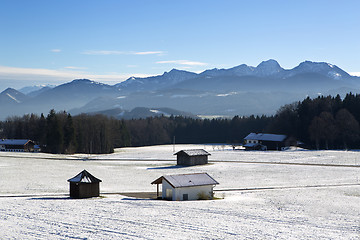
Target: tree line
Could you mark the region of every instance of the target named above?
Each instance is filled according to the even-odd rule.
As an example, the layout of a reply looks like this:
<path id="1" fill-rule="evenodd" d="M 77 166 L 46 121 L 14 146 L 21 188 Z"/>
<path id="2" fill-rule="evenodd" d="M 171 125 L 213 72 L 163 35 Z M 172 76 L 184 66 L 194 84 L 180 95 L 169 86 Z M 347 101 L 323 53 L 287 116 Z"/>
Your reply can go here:
<path id="1" fill-rule="evenodd" d="M 359 148 L 360 144 L 360 95 L 350 93 L 343 99 L 339 96 L 323 96 L 313 99 L 309 98 L 281 107 L 274 116 L 236 116 L 230 119 L 219 118 L 215 119 L 200 119 L 177 116 L 165 117 L 151 117 L 144 119 L 120 120 L 100 115 L 92 115 L 84 114 L 73 116 L 64 111 L 58 112 L 51 110 L 47 116 L 32 114 L 28 114 L 21 117 L 11 117 L 0 123 L 0 137 L 11 139 L 31 139 L 41 146 L 43 151 L 51 153 L 112 153 L 115 148 L 130 146 L 139 146 L 178 143 L 218 143 L 241 144 L 245 136 L 252 132 L 264 132 L 278 134 L 283 134 L 303 142 L 306 147 L 314 149 L 338 149 Z"/>
<path id="2" fill-rule="evenodd" d="M 280 108 L 274 118 L 274 120 L 269 127 L 270 131 L 289 135 L 295 137 L 304 143 L 310 148 L 315 149 L 337 149 L 360 148 L 360 130 L 359 126 L 360 118 L 360 95 L 356 94 L 348 93 L 343 100 L 339 95 L 334 97 L 330 96 L 322 96 L 312 99 L 308 97 L 302 101 L 287 105 Z"/>
<path id="3" fill-rule="evenodd" d="M 42 113 L 41 116 L 34 114 L 27 114 L 22 117 L 11 117 L 1 123 L 1 137 L 11 139 L 30 139 L 39 144 L 43 151 L 50 153 L 112 153 L 114 148 L 128 146 L 130 145 L 130 135 L 123 121 L 110 118 L 103 115 L 92 115 L 82 114 L 73 117 L 64 111 L 58 112 L 51 110 L 46 118 Z"/>
<path id="4" fill-rule="evenodd" d="M 117 148 L 131 146 L 140 146 L 164 144 L 171 144 L 174 140 L 178 143 L 241 143 L 244 136 L 253 131 L 258 132 L 264 130 L 267 125 L 271 122 L 272 117 L 260 116 L 241 117 L 237 116 L 232 119 L 197 119 L 178 116 L 179 117 L 151 117 L 144 119 L 120 120 L 101 115 L 92 115 L 84 114 L 73 116 L 64 111 L 58 112 L 51 110 L 46 117 L 42 114 L 39 116 L 35 114 L 27 114 L 21 117 L 9 117 L 6 121 L 0 122 L 0 137 L 11 139 L 30 139 L 41 146 L 42 151 L 50 153 L 111 153 Z"/>

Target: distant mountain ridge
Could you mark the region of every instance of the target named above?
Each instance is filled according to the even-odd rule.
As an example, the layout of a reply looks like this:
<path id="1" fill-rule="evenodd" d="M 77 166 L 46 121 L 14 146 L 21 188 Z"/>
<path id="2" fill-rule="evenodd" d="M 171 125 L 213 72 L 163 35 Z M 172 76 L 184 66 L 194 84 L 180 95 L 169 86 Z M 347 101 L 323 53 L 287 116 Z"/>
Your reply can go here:
<path id="1" fill-rule="evenodd" d="M 38 92 L 40 92 L 56 87 L 53 85 L 36 85 L 34 86 L 27 86 L 20 89 L 18 89 L 18 91 L 26 95 L 30 94 L 31 95 L 37 95 Z"/>
<path id="2" fill-rule="evenodd" d="M 245 64 L 240 65 L 229 69 L 217 69 L 207 70 L 199 74 L 201 75 L 214 76 L 223 76 L 227 75 L 230 76 L 234 75 L 239 76 L 246 76 L 267 77 L 271 76 L 276 77 L 288 78 L 297 74 L 312 73 L 316 73 L 336 79 L 351 78 L 351 76 L 347 73 L 338 67 L 334 65 L 324 62 L 316 62 L 306 61 L 301 63 L 297 66 L 292 69 L 287 70 L 282 68 L 276 60 L 270 59 L 271 60 L 261 62 L 257 67 L 252 67 Z"/>
<path id="3" fill-rule="evenodd" d="M 291 69 L 283 69 L 276 60 L 271 59 L 261 62 L 258 66 L 254 67 L 243 64 L 227 69 L 211 69 L 198 73 L 174 69 L 161 75 L 144 78 L 132 77 L 123 82 L 113 85 L 104 84 L 86 79 L 79 79 L 54 87 L 48 87 L 24 94 L 14 89 L 8 89 L 0 93 L 1 119 L 13 115 L 21 115 L 25 113 L 47 113 L 50 109 L 70 111 L 74 113 L 109 112 L 113 109 L 121 109 L 128 112 L 135 108 L 156 109 L 162 108 L 175 109 L 180 112 L 207 115 L 222 115 L 227 116 L 257 114 L 273 114 L 281 105 L 301 100 L 307 96 L 315 96 L 319 94 L 336 93 L 343 93 L 344 89 L 355 93 L 360 92 L 360 78 L 352 76 L 340 68 L 330 63 L 305 61 Z M 148 114 L 148 110 L 139 112 Z"/>
<path id="4" fill-rule="evenodd" d="M 173 69 L 169 72 L 166 72 L 162 75 L 149 77 L 145 78 L 140 78 L 132 77 L 123 82 L 122 82 L 113 86 L 121 90 L 132 91 L 147 91 L 162 88 L 168 87 L 174 84 L 190 79 L 197 77 L 198 74 L 182 70 Z"/>
<path id="5" fill-rule="evenodd" d="M 319 75 L 334 80 L 344 80 L 354 78 L 337 66 L 323 62 L 316 62 L 306 61 L 301 63 L 296 67 L 292 69 L 283 69 L 276 60 L 271 59 L 262 62 L 256 67 L 249 66 L 244 64 L 228 69 L 216 69 L 206 70 L 199 74 L 174 69 L 161 75 L 145 78 L 137 78 L 133 77 L 128 79 L 125 81 L 115 85 L 117 87 L 124 91 L 146 91 L 164 89 L 177 87 L 191 89 L 191 86 L 184 86 L 186 80 L 189 83 L 193 83 L 192 79 L 197 79 L 196 81 L 202 84 L 210 81 L 205 79 L 214 78 L 225 78 L 229 77 L 233 78 L 240 77 L 244 77 L 258 80 L 253 80 L 261 83 L 261 79 L 269 79 L 284 80 L 302 74 L 314 74 L 316 78 Z M 214 79 L 213 82 L 218 80 Z"/>
<path id="6" fill-rule="evenodd" d="M 101 114 L 109 116 L 116 118 L 127 119 L 136 119 L 150 117 L 155 117 L 164 116 L 168 117 L 173 116 L 181 116 L 186 117 L 197 118 L 197 116 L 190 113 L 180 111 L 168 108 L 154 108 L 136 107 L 130 111 L 124 110 L 120 108 L 116 108 L 95 112 L 89 112 L 89 114 Z"/>

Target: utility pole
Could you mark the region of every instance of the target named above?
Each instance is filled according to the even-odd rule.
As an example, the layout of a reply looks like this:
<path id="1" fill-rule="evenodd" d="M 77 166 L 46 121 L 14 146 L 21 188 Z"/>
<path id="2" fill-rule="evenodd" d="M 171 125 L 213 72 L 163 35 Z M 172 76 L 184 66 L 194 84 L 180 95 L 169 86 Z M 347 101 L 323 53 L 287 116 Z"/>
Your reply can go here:
<path id="1" fill-rule="evenodd" d="M 175 136 L 173 136 L 173 152 L 175 152 Z"/>

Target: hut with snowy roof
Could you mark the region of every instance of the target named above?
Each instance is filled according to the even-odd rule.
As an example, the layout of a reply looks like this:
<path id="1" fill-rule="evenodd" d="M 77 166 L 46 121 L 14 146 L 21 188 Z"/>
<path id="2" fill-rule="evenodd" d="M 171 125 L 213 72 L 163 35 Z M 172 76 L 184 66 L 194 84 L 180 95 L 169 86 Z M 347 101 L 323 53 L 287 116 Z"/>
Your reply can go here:
<path id="1" fill-rule="evenodd" d="M 70 197 L 73 198 L 85 198 L 98 197 L 100 194 L 100 190 L 99 183 L 103 181 L 95 177 L 85 170 L 84 170 L 74 177 L 67 180 L 70 184 Z"/>
<path id="2" fill-rule="evenodd" d="M 162 176 L 151 183 L 152 184 L 157 184 L 157 195 L 159 199 L 160 195 L 159 188 L 159 184 L 162 184 L 162 199 L 183 201 L 184 200 L 198 200 L 213 199 L 213 189 L 215 185 L 220 184 L 206 173 L 193 173 L 191 174 L 167 175 Z"/>
<path id="3" fill-rule="evenodd" d="M 282 150 L 285 145 L 285 141 L 288 137 L 285 135 L 274 134 L 258 133 L 251 133 L 244 138 L 245 143 L 244 146 L 246 150 Z"/>
<path id="4" fill-rule="evenodd" d="M 208 156 L 211 155 L 211 154 L 206 151 L 202 149 L 194 149 L 190 150 L 182 150 L 174 154 L 175 155 L 177 155 L 177 165 L 190 166 L 196 165 L 200 165 L 207 164 L 208 162 Z"/>
<path id="5" fill-rule="evenodd" d="M 34 147 L 35 145 L 33 141 L 26 139 L 3 139 L 1 140 L 0 141 L 0 151 L 19 152 L 34 152 Z"/>

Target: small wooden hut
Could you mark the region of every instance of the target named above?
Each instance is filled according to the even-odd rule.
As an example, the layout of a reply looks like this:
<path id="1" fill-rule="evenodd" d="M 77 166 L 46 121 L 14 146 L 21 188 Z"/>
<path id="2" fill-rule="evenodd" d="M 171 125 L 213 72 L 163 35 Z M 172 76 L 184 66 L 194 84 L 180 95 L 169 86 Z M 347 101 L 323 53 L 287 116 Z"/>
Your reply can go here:
<path id="1" fill-rule="evenodd" d="M 198 200 L 213 199 L 213 189 L 215 185 L 220 184 L 206 173 L 192 173 L 190 174 L 165 175 L 153 181 L 151 184 L 157 184 L 157 194 L 158 198 L 160 197 L 159 184 L 162 184 L 162 199 L 183 201 L 190 200 Z"/>
<path id="2" fill-rule="evenodd" d="M 206 151 L 202 149 L 194 149 L 190 150 L 182 150 L 174 154 L 175 155 L 177 155 L 177 165 L 191 166 L 196 165 L 200 165 L 207 164 L 208 162 L 208 156 L 211 155 L 211 154 Z"/>
<path id="3" fill-rule="evenodd" d="M 70 184 L 70 197 L 73 198 L 85 198 L 98 197 L 100 194 L 100 190 L 99 183 L 103 181 L 95 177 L 85 170 L 84 170 L 74 177 L 67 180 Z"/>

